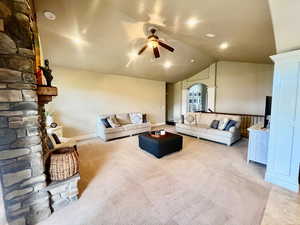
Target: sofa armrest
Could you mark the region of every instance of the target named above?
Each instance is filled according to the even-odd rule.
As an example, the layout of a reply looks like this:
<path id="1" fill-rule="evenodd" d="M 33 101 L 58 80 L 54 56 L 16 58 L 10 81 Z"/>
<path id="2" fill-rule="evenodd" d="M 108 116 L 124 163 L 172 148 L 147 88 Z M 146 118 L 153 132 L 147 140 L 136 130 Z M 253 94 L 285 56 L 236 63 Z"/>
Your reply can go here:
<path id="1" fill-rule="evenodd" d="M 105 130 L 107 129 L 103 124 L 100 117 L 98 117 L 96 125 L 96 134 L 97 136 L 103 138 L 101 139 L 106 140 Z"/>
<path id="2" fill-rule="evenodd" d="M 97 127 L 105 128 L 105 127 L 101 120 L 102 118 L 99 116 L 97 119 Z"/>
<path id="3" fill-rule="evenodd" d="M 238 128 L 235 126 L 234 126 L 230 128 L 229 131 L 231 133 L 236 133 L 240 132 L 239 128 Z"/>

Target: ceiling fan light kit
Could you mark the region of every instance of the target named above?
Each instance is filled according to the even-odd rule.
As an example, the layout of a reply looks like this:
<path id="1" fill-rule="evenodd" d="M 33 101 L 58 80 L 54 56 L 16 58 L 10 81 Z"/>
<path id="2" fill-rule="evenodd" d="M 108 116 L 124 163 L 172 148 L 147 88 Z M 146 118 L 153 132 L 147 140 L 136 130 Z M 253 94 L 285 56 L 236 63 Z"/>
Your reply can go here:
<path id="1" fill-rule="evenodd" d="M 153 49 L 153 51 L 155 58 L 159 58 L 160 57 L 159 46 L 164 48 L 172 52 L 176 51 L 175 50 L 174 48 L 160 41 L 158 36 L 155 35 L 155 34 L 157 30 L 158 29 L 152 28 L 150 30 L 151 33 L 150 36 L 148 36 L 147 44 L 143 47 L 142 48 L 138 53 L 138 55 L 141 55 L 148 47 Z"/>

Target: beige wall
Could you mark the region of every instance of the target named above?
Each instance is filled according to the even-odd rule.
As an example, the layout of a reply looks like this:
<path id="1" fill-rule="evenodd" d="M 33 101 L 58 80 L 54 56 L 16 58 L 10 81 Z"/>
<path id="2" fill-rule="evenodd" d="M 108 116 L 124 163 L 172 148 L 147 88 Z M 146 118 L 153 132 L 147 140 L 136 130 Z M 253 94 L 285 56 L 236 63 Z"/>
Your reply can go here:
<path id="1" fill-rule="evenodd" d="M 269 0 L 269 3 L 272 17 L 273 27 L 276 43 L 276 48 L 278 53 L 280 53 L 292 50 L 300 49 L 300 28 L 299 30 L 300 22 L 300 0 Z"/>
<path id="2" fill-rule="evenodd" d="M 201 83 L 207 85 L 207 87 L 215 87 L 216 75 L 216 63 L 214 63 L 207 68 L 191 77 L 183 81 L 183 88 L 188 88 L 192 86 L 192 85 L 200 82 Z"/>
<path id="3" fill-rule="evenodd" d="M 48 105 L 48 110 L 55 112 L 55 120 L 60 124 L 64 126 L 64 132 L 66 137 L 94 134 L 95 132 L 97 114 L 132 112 L 140 111 L 148 114 L 149 121 L 153 123 L 165 123 L 165 82 L 140 79 L 114 75 L 106 75 L 97 73 L 71 69 L 60 67 L 53 67 L 54 81 L 54 85 L 58 87 L 59 92 L 59 96 L 55 98 L 53 102 Z"/>
<path id="4" fill-rule="evenodd" d="M 237 62 L 219 62 L 217 68 L 216 85 L 217 83 L 216 92 L 216 111 L 219 112 L 233 113 L 250 114 L 256 114 L 263 115 L 265 107 L 265 97 L 272 95 L 273 66 L 272 64 L 267 64 L 241 63 Z"/>
<path id="5" fill-rule="evenodd" d="M 250 114 L 257 114 L 264 115 L 265 99 L 266 96 L 272 95 L 273 65 L 271 64 L 263 64 L 247 63 L 222 61 L 211 65 L 210 67 L 191 77 L 181 82 L 174 83 L 174 90 L 173 95 L 174 102 L 172 106 L 168 106 L 168 110 L 172 107 L 174 121 L 180 119 L 180 114 L 184 113 L 184 97 L 182 94 L 187 88 L 196 83 L 202 83 L 207 85 L 210 96 L 210 104 L 208 108 L 214 109 L 218 112 Z M 179 110 L 175 110 L 180 103 L 183 109 Z M 175 86 L 179 87 L 180 83 L 183 88 L 178 88 L 175 92 Z"/>

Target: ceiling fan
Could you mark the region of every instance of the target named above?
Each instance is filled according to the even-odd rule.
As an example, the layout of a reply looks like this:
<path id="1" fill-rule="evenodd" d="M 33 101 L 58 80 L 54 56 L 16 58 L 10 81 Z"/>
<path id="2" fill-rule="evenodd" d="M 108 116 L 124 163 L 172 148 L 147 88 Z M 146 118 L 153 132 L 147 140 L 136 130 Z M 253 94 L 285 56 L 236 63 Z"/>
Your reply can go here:
<path id="1" fill-rule="evenodd" d="M 148 36 L 147 44 L 138 52 L 138 55 L 140 55 L 149 47 L 153 49 L 153 51 L 155 58 L 159 58 L 160 56 L 159 48 L 158 47 L 160 46 L 172 52 L 174 52 L 175 49 L 172 47 L 160 41 L 158 36 L 155 35 L 155 34 L 157 30 L 155 28 L 151 28 L 150 30 L 151 34 L 152 35 Z"/>

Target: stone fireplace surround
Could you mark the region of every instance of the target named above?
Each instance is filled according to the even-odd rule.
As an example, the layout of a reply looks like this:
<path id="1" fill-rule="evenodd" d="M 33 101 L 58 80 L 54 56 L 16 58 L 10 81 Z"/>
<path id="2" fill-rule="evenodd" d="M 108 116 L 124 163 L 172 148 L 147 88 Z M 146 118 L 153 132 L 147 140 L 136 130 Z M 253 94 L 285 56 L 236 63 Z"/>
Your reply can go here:
<path id="1" fill-rule="evenodd" d="M 43 161 L 43 146 L 42 141 L 46 134 L 44 124 L 44 106 L 38 104 L 36 77 L 34 73 L 35 69 L 35 51 L 34 34 L 35 34 L 33 6 L 31 0 L 0 0 L 0 177 L 7 220 L 10 225 L 32 225 L 46 218 L 55 210 L 65 205 L 70 201 L 77 199 L 77 182 L 79 177 L 72 178 L 70 182 L 56 183 L 53 187 L 47 186 L 44 166 Z M 57 195 L 58 192 L 63 192 L 65 196 Z"/>

